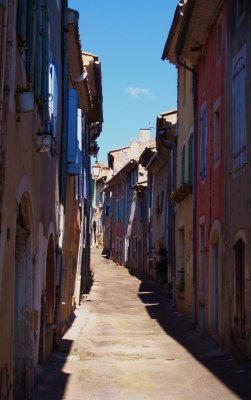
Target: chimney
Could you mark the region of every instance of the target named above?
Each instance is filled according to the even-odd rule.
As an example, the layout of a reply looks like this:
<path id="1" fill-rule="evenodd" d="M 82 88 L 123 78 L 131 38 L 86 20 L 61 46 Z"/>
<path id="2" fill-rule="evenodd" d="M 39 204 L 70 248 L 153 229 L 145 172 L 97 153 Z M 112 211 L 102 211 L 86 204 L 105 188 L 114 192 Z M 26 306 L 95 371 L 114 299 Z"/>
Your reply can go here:
<path id="1" fill-rule="evenodd" d="M 150 141 L 151 137 L 151 129 L 149 128 L 145 129 L 140 129 L 140 143 L 146 143 Z"/>

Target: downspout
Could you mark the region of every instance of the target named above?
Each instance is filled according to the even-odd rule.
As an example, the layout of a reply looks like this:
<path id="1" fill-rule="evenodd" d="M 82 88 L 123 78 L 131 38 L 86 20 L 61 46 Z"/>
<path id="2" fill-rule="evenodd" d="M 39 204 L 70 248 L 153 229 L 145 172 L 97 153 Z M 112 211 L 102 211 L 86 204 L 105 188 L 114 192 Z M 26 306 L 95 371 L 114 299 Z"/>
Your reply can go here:
<path id="1" fill-rule="evenodd" d="M 176 299 L 175 295 L 176 281 L 176 274 L 175 251 L 175 207 L 172 201 L 170 199 L 172 184 L 174 188 L 176 185 L 176 149 L 177 145 L 173 142 L 162 138 L 163 143 L 167 145 L 168 149 L 168 164 L 167 169 L 168 167 L 167 190 L 167 200 L 168 204 L 167 211 L 168 235 L 167 239 L 168 245 L 168 264 L 172 267 L 171 274 L 171 282 L 168 282 L 168 296 L 172 298 L 173 304 L 175 307 Z M 173 172 L 173 182 L 172 179 L 172 170 Z"/>
<path id="2" fill-rule="evenodd" d="M 0 89 L 0 133 L 1 131 L 2 122 L 3 116 L 3 105 L 4 85 L 4 78 L 5 70 L 6 50 L 6 45 L 7 31 L 8 5 L 8 0 L 6 0 L 6 3 L 4 9 L 4 16 L 3 27 L 2 46 L 2 54 L 0 54 L 1 59 L 2 69 L 0 79 L 1 86 Z"/>
<path id="3" fill-rule="evenodd" d="M 56 252 L 57 278 L 56 304 L 55 307 L 55 319 L 56 327 L 55 344 L 58 343 L 60 333 L 59 329 L 60 323 L 60 311 L 62 292 L 61 293 L 62 279 L 62 255 L 64 232 L 64 221 L 65 213 L 66 191 L 67 167 L 67 144 L 68 122 L 68 79 L 67 56 L 67 17 L 68 1 L 64 0 L 62 4 L 61 31 L 61 44 L 62 66 L 62 101 L 63 105 L 62 110 L 62 133 L 60 155 L 60 176 L 59 197 L 60 201 L 59 218 L 59 237 Z"/>
<path id="4" fill-rule="evenodd" d="M 190 68 L 185 64 L 178 60 L 178 56 L 177 61 L 178 65 L 192 72 L 193 80 L 193 107 L 194 121 L 193 144 L 193 159 L 194 163 L 193 174 L 193 278 L 192 283 L 193 287 L 192 294 L 192 319 L 195 324 L 196 318 L 196 276 L 197 254 L 197 250 L 196 246 L 197 240 L 197 231 L 196 227 L 197 219 L 197 148 L 198 124 L 197 120 L 198 116 L 198 98 L 197 91 L 198 93 L 197 73 L 196 68 Z"/>
<path id="5" fill-rule="evenodd" d="M 3 134 L 2 130 L 3 120 L 3 111 L 4 89 L 5 66 L 6 62 L 7 35 L 8 15 L 8 0 L 6 0 L 6 3 L 4 9 L 3 33 L 2 40 L 2 54 L 0 54 L 2 69 L 0 79 L 0 154 L 1 158 L 0 173 L 0 181 L 2 182 L 0 186 L 0 207 L 2 207 L 2 202 L 4 182 L 4 169 L 5 153 L 5 149 L 3 149 Z M 1 230 L 1 225 L 0 228 Z"/>

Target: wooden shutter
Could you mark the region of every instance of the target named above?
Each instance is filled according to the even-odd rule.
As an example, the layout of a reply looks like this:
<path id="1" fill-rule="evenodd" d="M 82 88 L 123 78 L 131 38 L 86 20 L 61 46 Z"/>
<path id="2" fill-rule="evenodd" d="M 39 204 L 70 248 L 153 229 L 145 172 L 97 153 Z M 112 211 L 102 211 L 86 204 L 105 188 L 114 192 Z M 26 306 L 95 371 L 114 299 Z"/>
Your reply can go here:
<path id="1" fill-rule="evenodd" d="M 34 1 L 32 0 L 28 0 L 27 11 L 27 57 L 26 68 L 28 81 L 33 83 L 34 67 L 34 36 L 35 20 L 34 7 L 33 5 Z"/>
<path id="2" fill-rule="evenodd" d="M 185 144 L 182 149 L 181 158 L 181 183 L 184 183 L 185 179 Z"/>
<path id="3" fill-rule="evenodd" d="M 17 21 L 17 32 L 18 38 L 22 45 L 26 45 L 27 41 L 27 0 L 19 0 L 18 2 Z"/>
<path id="4" fill-rule="evenodd" d="M 73 89 L 69 89 L 68 113 L 68 163 L 75 163 L 76 161 L 78 144 L 77 137 L 77 125 L 78 116 L 77 118 L 78 102 L 78 98 L 77 91 Z"/>
<path id="5" fill-rule="evenodd" d="M 69 164 L 68 167 L 68 173 L 72 175 L 80 175 L 82 172 L 82 110 L 78 108 L 77 115 L 77 134 L 76 149 L 75 162 Z"/>
<path id="6" fill-rule="evenodd" d="M 201 119 L 201 151 L 200 168 L 200 172 L 201 180 L 205 180 L 204 179 L 206 175 L 206 107 L 204 107 L 202 108 Z"/>
<path id="7" fill-rule="evenodd" d="M 193 135 L 191 135 L 188 142 L 188 182 L 191 183 L 193 182 Z"/>
<path id="8" fill-rule="evenodd" d="M 42 0 L 37 0 L 36 17 L 36 31 L 35 40 L 36 44 L 35 57 L 35 74 L 34 72 L 35 78 L 34 82 L 35 90 L 35 95 L 40 98 L 42 93 L 41 91 L 42 67 Z"/>

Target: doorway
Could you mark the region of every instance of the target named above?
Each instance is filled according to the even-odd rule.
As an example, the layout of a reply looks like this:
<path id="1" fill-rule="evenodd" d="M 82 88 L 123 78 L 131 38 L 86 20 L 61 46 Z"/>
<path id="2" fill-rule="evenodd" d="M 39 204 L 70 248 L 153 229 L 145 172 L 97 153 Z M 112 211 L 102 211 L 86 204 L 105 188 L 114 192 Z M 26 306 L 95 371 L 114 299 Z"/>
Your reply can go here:
<path id="1" fill-rule="evenodd" d="M 18 400 L 32 397 L 34 373 L 33 368 L 33 317 L 32 313 L 33 305 L 33 275 L 31 222 L 28 199 L 24 194 L 18 206 L 16 225 L 15 259 L 14 310 L 13 350 L 13 399 Z"/>
<path id="2" fill-rule="evenodd" d="M 218 318 L 219 310 L 218 312 L 219 306 L 219 291 L 218 293 L 219 285 L 219 239 L 218 234 L 213 239 L 210 245 L 210 277 L 209 281 L 210 285 L 209 287 L 210 293 L 209 292 L 210 297 L 209 310 L 209 321 L 210 331 L 213 336 L 218 336 Z"/>

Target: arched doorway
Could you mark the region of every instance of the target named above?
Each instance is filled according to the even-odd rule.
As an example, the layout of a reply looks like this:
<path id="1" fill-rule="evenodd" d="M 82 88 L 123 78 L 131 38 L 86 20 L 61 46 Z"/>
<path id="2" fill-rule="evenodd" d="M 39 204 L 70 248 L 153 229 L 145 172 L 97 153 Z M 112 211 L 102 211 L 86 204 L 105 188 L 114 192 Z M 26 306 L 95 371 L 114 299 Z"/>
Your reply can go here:
<path id="1" fill-rule="evenodd" d="M 15 252 L 15 259 L 14 314 L 13 347 L 13 400 L 31 398 L 33 389 L 33 380 L 34 376 L 33 361 L 33 318 L 32 314 L 33 304 L 33 274 L 32 251 L 32 222 L 28 194 L 23 194 L 20 202 L 17 206 L 16 233 Z"/>
<path id="2" fill-rule="evenodd" d="M 245 340 L 246 338 L 246 317 L 245 294 L 245 289 L 246 285 L 245 276 L 245 245 L 244 241 L 240 237 L 236 242 L 234 246 L 235 254 L 235 317 L 234 317 L 236 337 Z"/>
<path id="3" fill-rule="evenodd" d="M 219 306 L 219 236 L 217 231 L 214 231 L 211 237 L 209 255 L 209 269 L 210 267 L 209 274 L 209 327 L 210 331 L 213 336 L 218 336 L 218 322 L 219 310 L 218 312 Z"/>

